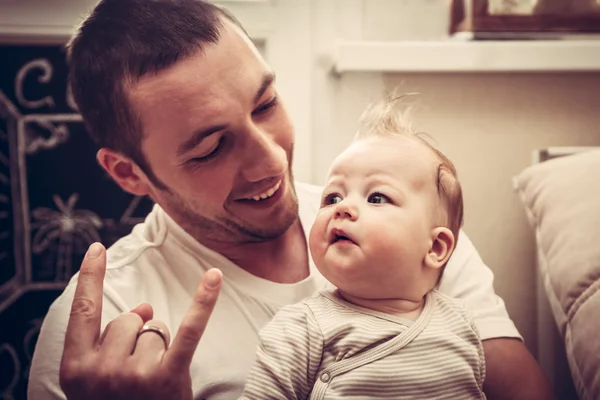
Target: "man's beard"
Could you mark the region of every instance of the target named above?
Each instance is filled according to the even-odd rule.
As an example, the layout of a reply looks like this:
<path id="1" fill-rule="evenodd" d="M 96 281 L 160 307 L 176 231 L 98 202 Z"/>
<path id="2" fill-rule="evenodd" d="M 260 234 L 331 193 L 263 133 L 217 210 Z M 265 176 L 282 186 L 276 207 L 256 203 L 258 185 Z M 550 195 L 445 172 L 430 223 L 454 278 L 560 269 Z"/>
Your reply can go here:
<path id="1" fill-rule="evenodd" d="M 281 200 L 285 202 L 283 215 L 276 220 L 265 221 L 265 226 L 254 226 L 240 222 L 221 216 L 216 216 L 209 218 L 198 213 L 193 205 L 183 199 L 177 194 L 170 190 L 163 192 L 162 201 L 166 210 L 175 221 L 189 234 L 201 243 L 210 241 L 214 242 L 244 244 L 266 242 L 277 238 L 284 234 L 298 218 L 298 199 L 291 176 L 289 182 L 291 194 Z"/>
<path id="2" fill-rule="evenodd" d="M 260 227 L 245 225 L 224 217 L 215 216 L 211 219 L 199 214 L 196 210 L 202 207 L 195 207 L 167 185 L 161 181 L 152 173 L 152 180 L 157 191 L 161 193 L 161 203 L 164 209 L 169 215 L 176 222 L 189 234 L 201 243 L 208 241 L 237 244 L 245 244 L 266 242 L 278 238 L 288 230 L 298 218 L 298 199 L 294 183 L 292 167 L 293 147 L 287 152 L 288 164 L 288 177 L 287 181 L 292 199 L 281 199 L 291 204 L 285 204 L 285 215 L 277 221 L 267 221 L 269 227 Z M 158 200 L 153 197 L 154 202 Z"/>

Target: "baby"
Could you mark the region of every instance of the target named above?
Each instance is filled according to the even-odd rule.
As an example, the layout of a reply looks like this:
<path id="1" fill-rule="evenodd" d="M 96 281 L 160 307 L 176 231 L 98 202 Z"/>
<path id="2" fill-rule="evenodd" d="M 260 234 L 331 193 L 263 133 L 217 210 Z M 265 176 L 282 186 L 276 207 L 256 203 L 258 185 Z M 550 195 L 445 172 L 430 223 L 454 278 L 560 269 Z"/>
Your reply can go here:
<path id="1" fill-rule="evenodd" d="M 316 267 L 336 289 L 319 293 L 301 303 L 284 307 L 261 332 L 257 358 L 248 378 L 243 398 L 250 399 L 427 399 L 442 398 L 460 399 L 485 398 L 482 388 L 485 372 L 483 349 L 476 329 L 462 303 L 436 291 L 442 272 L 456 244 L 463 217 L 462 191 L 452 162 L 440 152 L 411 132 L 394 106 L 394 101 L 388 101 L 367 110 L 361 119 L 362 127 L 353 143 L 337 157 L 330 169 L 320 209 L 310 232 L 309 245 Z"/>

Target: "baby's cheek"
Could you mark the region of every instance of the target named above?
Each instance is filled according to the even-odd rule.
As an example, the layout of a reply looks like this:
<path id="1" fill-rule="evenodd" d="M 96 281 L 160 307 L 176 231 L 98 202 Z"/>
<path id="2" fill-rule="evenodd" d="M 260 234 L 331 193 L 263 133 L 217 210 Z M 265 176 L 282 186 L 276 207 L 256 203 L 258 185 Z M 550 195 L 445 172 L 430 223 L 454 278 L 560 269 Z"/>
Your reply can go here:
<path id="1" fill-rule="evenodd" d="M 321 256 L 325 249 L 326 226 L 327 220 L 323 215 L 319 214 L 316 219 L 310 231 L 309 236 L 309 248 L 314 259 Z"/>
<path id="2" fill-rule="evenodd" d="M 370 241 L 372 241 L 373 245 L 376 245 L 380 247 L 388 247 L 394 243 L 395 239 L 393 232 L 382 224 L 378 226 L 377 225 L 369 227 L 367 234 Z"/>
<path id="3" fill-rule="evenodd" d="M 367 233 L 369 240 L 369 251 L 371 255 L 380 258 L 399 257 L 402 253 L 403 242 L 397 235 L 395 235 L 393 230 L 381 227 L 370 229 Z"/>

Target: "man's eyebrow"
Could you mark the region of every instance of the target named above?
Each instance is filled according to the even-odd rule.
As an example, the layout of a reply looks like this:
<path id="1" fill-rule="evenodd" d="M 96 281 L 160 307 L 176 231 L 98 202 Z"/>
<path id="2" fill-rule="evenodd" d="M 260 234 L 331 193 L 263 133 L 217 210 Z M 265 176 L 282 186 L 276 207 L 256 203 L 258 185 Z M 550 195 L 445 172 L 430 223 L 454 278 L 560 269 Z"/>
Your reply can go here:
<path id="1" fill-rule="evenodd" d="M 207 137 L 214 133 L 226 128 L 226 125 L 218 125 L 201 130 L 194 133 L 191 138 L 182 143 L 178 148 L 177 155 L 179 157 L 183 155 L 189 151 L 193 149 L 203 140 Z M 275 80 L 275 74 L 271 72 L 264 76 L 260 86 L 255 95 L 254 99 L 254 103 L 257 103 L 269 87 Z"/>
<path id="2" fill-rule="evenodd" d="M 193 149 L 203 140 L 207 137 L 214 133 L 224 129 L 227 127 L 224 125 L 218 125 L 201 130 L 194 133 L 191 138 L 188 139 L 184 142 L 178 147 L 177 155 L 178 157 L 183 155 L 189 151 Z"/>
<path id="3" fill-rule="evenodd" d="M 269 87 L 275 80 L 275 75 L 272 71 L 264 77 L 260 86 L 254 98 L 254 104 L 258 103 L 258 102 L 265 92 Z"/>

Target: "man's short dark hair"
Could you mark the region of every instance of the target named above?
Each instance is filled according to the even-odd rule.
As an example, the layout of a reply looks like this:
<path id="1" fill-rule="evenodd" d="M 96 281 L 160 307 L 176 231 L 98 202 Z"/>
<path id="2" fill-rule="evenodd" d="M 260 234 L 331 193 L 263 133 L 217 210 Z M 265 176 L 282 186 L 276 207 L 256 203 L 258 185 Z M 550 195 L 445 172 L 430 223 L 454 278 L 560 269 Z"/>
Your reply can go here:
<path id="1" fill-rule="evenodd" d="M 143 134 L 141 123 L 126 94 L 126 87 L 137 82 L 143 77 L 150 76 L 203 49 L 205 45 L 218 43 L 225 18 L 241 27 L 238 21 L 223 8 L 202 0 L 101 0 L 85 20 L 67 46 L 67 57 L 70 69 L 70 84 L 73 96 L 87 128 L 97 145 L 117 151 L 133 160 L 159 188 L 166 189 L 151 170 L 141 150 Z"/>

